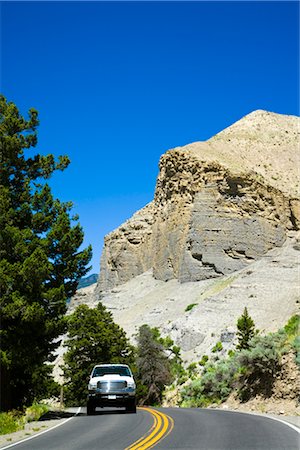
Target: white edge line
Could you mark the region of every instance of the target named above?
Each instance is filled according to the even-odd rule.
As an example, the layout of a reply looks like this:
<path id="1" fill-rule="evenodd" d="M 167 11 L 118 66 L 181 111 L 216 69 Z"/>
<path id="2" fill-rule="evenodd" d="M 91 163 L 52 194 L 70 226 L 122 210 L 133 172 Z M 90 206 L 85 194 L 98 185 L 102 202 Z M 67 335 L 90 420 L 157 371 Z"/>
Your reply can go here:
<path id="1" fill-rule="evenodd" d="M 282 423 L 288 426 L 293 429 L 299 434 L 300 434 L 300 429 L 296 426 L 292 424 L 291 423 L 281 419 L 269 416 L 264 416 L 262 417 L 266 417 L 272 420 L 274 420 Z"/>
<path id="2" fill-rule="evenodd" d="M 79 407 L 75 414 L 71 417 L 58 424 L 53 426 L 34 435 L 11 444 L 5 447 L 1 447 L 0 449 L 3 450 L 10 448 L 27 441 L 35 438 L 50 431 L 63 425 L 74 418 L 74 417 L 78 415 L 81 409 L 81 407 Z"/>
<path id="3" fill-rule="evenodd" d="M 291 428 L 299 434 L 300 434 L 300 428 L 295 425 L 294 425 L 287 421 L 265 414 L 255 413 L 245 411 L 231 410 L 230 409 L 226 410 L 219 408 L 208 408 L 211 410 L 217 410 L 219 411 L 237 413 L 251 415 L 265 418 L 280 422 L 290 427 Z"/>

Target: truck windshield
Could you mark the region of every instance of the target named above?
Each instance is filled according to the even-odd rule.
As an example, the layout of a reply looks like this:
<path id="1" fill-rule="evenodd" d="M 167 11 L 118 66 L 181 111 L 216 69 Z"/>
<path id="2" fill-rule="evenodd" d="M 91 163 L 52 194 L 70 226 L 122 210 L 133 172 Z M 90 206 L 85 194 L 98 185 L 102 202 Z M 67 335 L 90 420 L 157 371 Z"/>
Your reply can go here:
<path id="1" fill-rule="evenodd" d="M 103 366 L 101 367 L 96 367 L 93 372 L 92 377 L 96 377 L 101 376 L 114 374 L 122 376 L 131 376 L 131 374 L 128 368 L 127 367 L 111 366 Z"/>

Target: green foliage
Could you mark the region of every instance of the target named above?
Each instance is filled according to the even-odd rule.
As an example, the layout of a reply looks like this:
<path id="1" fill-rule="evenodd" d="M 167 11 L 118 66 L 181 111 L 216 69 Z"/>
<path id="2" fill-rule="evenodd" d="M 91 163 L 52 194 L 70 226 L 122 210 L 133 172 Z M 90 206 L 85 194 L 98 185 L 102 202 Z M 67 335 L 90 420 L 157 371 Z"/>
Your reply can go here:
<path id="1" fill-rule="evenodd" d="M 232 389 L 232 385 L 236 370 L 236 365 L 231 361 L 222 360 L 215 363 L 210 363 L 205 366 L 201 377 L 191 382 L 187 387 L 183 388 L 182 392 L 183 406 L 190 406 L 205 407 L 212 403 L 219 403 L 227 398 Z M 192 405 L 190 401 L 192 398 Z"/>
<path id="2" fill-rule="evenodd" d="M 185 312 L 187 312 L 193 309 L 194 307 L 198 305 L 198 303 L 193 303 L 191 304 L 190 304 L 186 307 Z"/>
<path id="3" fill-rule="evenodd" d="M 237 332 L 238 342 L 237 349 L 248 349 L 249 347 L 249 341 L 254 337 L 255 333 L 255 327 L 254 322 L 250 316 L 249 316 L 247 308 L 245 306 L 242 316 L 238 319 L 237 323 L 237 327 L 238 331 Z"/>
<path id="4" fill-rule="evenodd" d="M 236 390 L 242 401 L 246 401 L 259 394 L 267 397 L 271 395 L 274 381 L 281 366 L 281 356 L 285 353 L 293 349 L 299 352 L 300 348 L 300 338 L 298 335 L 298 330 L 299 318 L 292 317 L 284 329 L 275 333 L 271 333 L 265 336 L 254 335 L 248 342 L 248 348 L 231 352 L 227 357 L 206 363 L 200 376 L 192 380 L 190 384 L 181 389 L 182 402 L 182 406 L 193 407 L 205 407 L 212 403 L 219 403 L 225 400 L 232 391 Z M 298 352 L 296 361 L 299 365 L 300 359 Z"/>
<path id="5" fill-rule="evenodd" d="M 113 322 L 112 315 L 100 302 L 95 309 L 90 308 L 86 305 L 79 305 L 73 314 L 68 317 L 68 338 L 65 344 L 67 351 L 64 357 L 64 376 L 68 380 L 65 386 L 65 400 L 68 405 L 81 405 L 85 404 L 87 393 L 87 379 L 94 365 L 102 363 L 123 363 L 132 365 L 134 357 L 134 349 L 129 343 L 124 331 L 116 324 Z"/>
<path id="6" fill-rule="evenodd" d="M 194 362 L 190 364 L 189 365 L 187 368 L 187 372 L 189 377 L 192 378 L 197 374 L 197 364 Z"/>
<path id="7" fill-rule="evenodd" d="M 171 383 L 173 379 L 171 363 L 166 351 L 173 342 L 170 338 L 161 338 L 157 328 L 151 328 L 147 325 L 142 325 L 137 336 L 137 354 L 136 365 L 137 371 L 136 378 L 139 388 L 138 392 L 139 396 L 138 400 L 140 404 L 145 404 L 149 405 L 160 404 L 162 398 L 163 390 L 166 385 Z M 179 352 L 177 346 L 175 348 L 174 354 L 178 364 Z"/>
<path id="8" fill-rule="evenodd" d="M 42 416 L 47 412 L 49 408 L 45 405 L 34 402 L 31 406 L 25 409 L 25 415 L 19 410 L 14 410 L 7 412 L 0 413 L 0 435 L 16 432 L 15 431 L 23 430 L 26 423 L 39 420 L 41 416 Z"/>
<path id="9" fill-rule="evenodd" d="M 180 354 L 181 350 L 179 346 L 174 345 L 174 341 L 168 336 L 164 337 L 161 337 L 160 332 L 158 328 L 155 327 L 150 329 L 153 335 L 154 340 L 155 340 L 162 345 L 168 358 L 170 366 L 171 376 L 174 381 L 179 382 L 186 376 L 186 372 L 183 366 L 183 362 Z"/>
<path id="10" fill-rule="evenodd" d="M 24 427 L 24 421 L 22 415 L 19 411 L 13 410 L 14 411 L 4 412 L 0 413 L 0 435 L 2 435 L 15 432 L 16 431 L 22 430 Z"/>
<path id="11" fill-rule="evenodd" d="M 270 396 L 272 391 L 272 386 L 277 372 L 280 366 L 280 359 L 286 338 L 283 332 L 276 333 L 273 333 L 266 336 L 257 337 L 253 338 L 248 349 L 242 351 L 236 354 L 236 360 L 239 366 L 243 369 L 239 378 L 237 386 L 241 400 L 245 401 L 259 393 L 261 393 L 266 396 Z"/>
<path id="12" fill-rule="evenodd" d="M 300 315 L 295 315 L 291 317 L 286 325 L 285 324 L 284 330 L 286 334 L 290 337 L 290 336 L 294 337 L 299 335 L 300 325 Z"/>
<path id="13" fill-rule="evenodd" d="M 201 359 L 198 364 L 201 366 L 205 366 L 209 359 L 210 358 L 206 355 L 203 355 Z"/>
<path id="14" fill-rule="evenodd" d="M 223 349 L 223 346 L 221 342 L 219 340 L 212 349 L 211 351 L 214 353 L 219 352 Z"/>
<path id="15" fill-rule="evenodd" d="M 300 370 L 300 338 L 298 335 L 294 340 L 292 344 L 296 354 L 295 357 L 295 361 L 299 368 Z"/>
<path id="16" fill-rule="evenodd" d="M 300 315 L 295 315 L 290 318 L 290 319 L 284 328 L 284 332 L 285 332 L 287 336 L 287 340 L 288 344 L 292 347 L 295 353 L 295 361 L 299 368 L 300 366 Z"/>
<path id="17" fill-rule="evenodd" d="M 57 337 L 63 334 L 65 327 L 64 316 L 66 309 L 66 299 L 74 294 L 78 281 L 87 271 L 86 267 L 91 257 L 91 248 L 77 251 L 83 241 L 83 231 L 79 224 L 70 216 L 72 203 L 63 203 L 53 197 L 49 186 L 45 181 L 57 170 L 64 170 L 69 164 L 68 156 L 60 156 L 56 162 L 53 155 L 27 155 L 37 143 L 38 112 L 30 109 L 28 121 L 21 116 L 16 106 L 0 96 L 0 232 L 1 347 L 1 409 L 5 410 L 21 406 L 44 394 L 46 387 L 41 385 L 45 381 L 48 386 L 50 374 L 44 367 L 44 362 L 51 360 L 53 352 L 59 345 Z M 41 379 L 38 375 L 40 371 L 44 372 Z"/>
<path id="18" fill-rule="evenodd" d="M 25 421 L 27 422 L 38 421 L 43 415 L 47 413 L 49 409 L 47 405 L 40 403 L 34 402 L 31 406 L 26 408 L 25 415 Z"/>

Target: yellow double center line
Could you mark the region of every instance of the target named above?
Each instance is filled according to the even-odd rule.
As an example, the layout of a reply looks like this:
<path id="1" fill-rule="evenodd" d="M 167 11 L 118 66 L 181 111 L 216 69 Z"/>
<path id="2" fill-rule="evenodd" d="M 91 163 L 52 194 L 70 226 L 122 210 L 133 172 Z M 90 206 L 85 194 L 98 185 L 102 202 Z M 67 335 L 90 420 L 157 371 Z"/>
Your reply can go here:
<path id="1" fill-rule="evenodd" d="M 153 424 L 150 430 L 143 436 L 131 445 L 124 450 L 144 450 L 149 449 L 155 446 L 160 441 L 166 437 L 172 430 L 174 426 L 174 421 L 171 417 L 161 412 L 149 408 L 142 407 L 138 408 L 147 412 L 151 414 L 153 418 Z"/>

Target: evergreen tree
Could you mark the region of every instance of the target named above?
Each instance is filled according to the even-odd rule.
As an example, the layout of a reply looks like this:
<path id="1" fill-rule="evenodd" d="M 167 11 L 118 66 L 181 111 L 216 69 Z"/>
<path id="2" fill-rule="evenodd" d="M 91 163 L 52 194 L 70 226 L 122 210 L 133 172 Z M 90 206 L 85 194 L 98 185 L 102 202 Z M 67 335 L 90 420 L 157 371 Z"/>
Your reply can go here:
<path id="1" fill-rule="evenodd" d="M 110 312 L 100 303 L 94 310 L 85 305 L 78 306 L 74 313 L 68 317 L 68 337 L 65 345 L 68 349 L 64 357 L 65 364 L 64 369 L 64 375 L 67 382 L 65 388 L 65 399 L 67 404 L 72 405 L 85 404 L 87 393 L 87 378 L 90 374 L 94 365 L 102 363 L 122 363 L 131 365 L 134 360 L 134 349 L 129 343 L 125 333 L 118 325 L 114 323 Z"/>
<path id="2" fill-rule="evenodd" d="M 91 257 L 91 247 L 78 252 L 83 240 L 83 232 L 77 217 L 71 217 L 71 203 L 65 203 L 53 198 L 50 188 L 46 181 L 55 170 L 64 170 L 69 164 L 68 156 L 60 156 L 57 162 L 52 154 L 44 156 L 36 154 L 31 157 L 27 154 L 37 143 L 38 112 L 32 108 L 29 112 L 29 120 L 23 118 L 14 104 L 0 95 L 0 245 L 1 345 L 1 409 L 5 410 L 18 407 L 30 401 L 39 394 L 43 394 L 43 385 L 49 382 L 51 368 L 46 362 L 52 360 L 52 353 L 59 344 L 58 338 L 65 330 L 64 317 L 66 310 L 66 299 L 74 294 L 79 280 L 90 269 L 86 267 Z"/>
<path id="3" fill-rule="evenodd" d="M 249 349 L 250 347 L 249 343 L 252 338 L 254 337 L 255 333 L 255 325 L 253 319 L 249 316 L 247 308 L 245 306 L 242 316 L 238 319 L 237 324 L 237 330 L 238 328 L 237 334 L 238 340 L 237 349 L 243 350 L 244 349 Z"/>
<path id="4" fill-rule="evenodd" d="M 137 339 L 137 359 L 136 363 L 137 367 L 137 379 L 139 383 L 140 401 L 141 404 L 148 404 L 148 405 L 160 403 L 162 398 L 162 393 L 165 386 L 171 382 L 172 378 L 170 361 L 169 361 L 163 341 L 160 341 L 159 335 L 156 328 L 152 329 L 147 325 L 144 325 L 140 327 Z"/>

